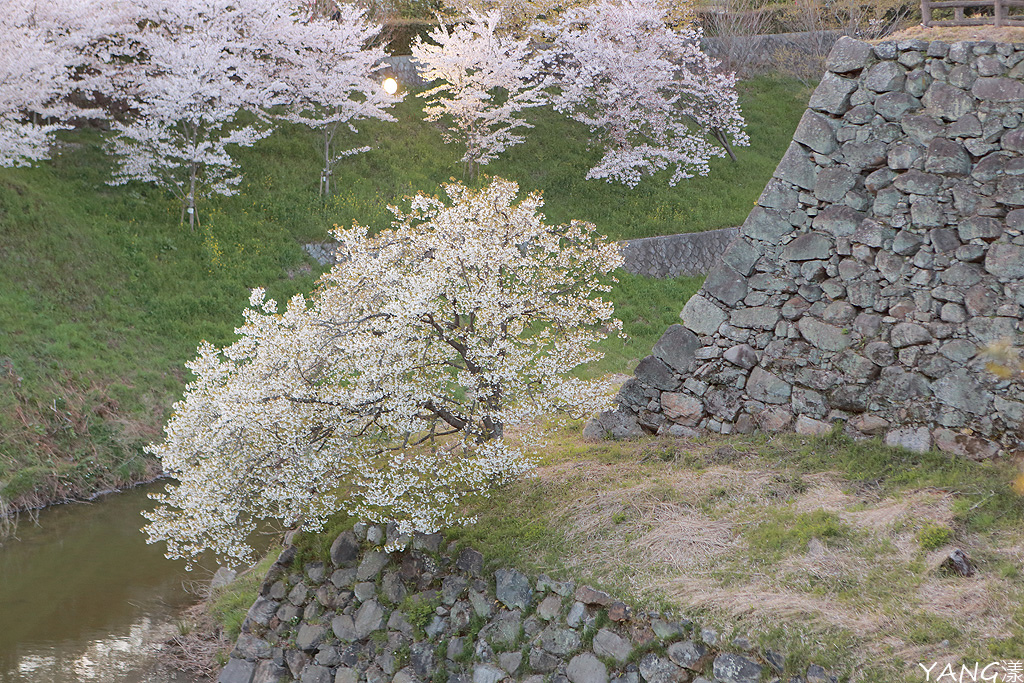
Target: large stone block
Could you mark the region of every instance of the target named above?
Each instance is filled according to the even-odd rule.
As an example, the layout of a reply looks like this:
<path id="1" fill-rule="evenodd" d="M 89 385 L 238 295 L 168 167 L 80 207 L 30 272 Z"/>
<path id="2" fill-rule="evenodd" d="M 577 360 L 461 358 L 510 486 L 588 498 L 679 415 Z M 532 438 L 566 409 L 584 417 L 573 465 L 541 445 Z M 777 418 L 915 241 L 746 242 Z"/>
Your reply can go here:
<path id="1" fill-rule="evenodd" d="M 760 206 L 767 208 L 772 208 L 790 211 L 796 208 L 799 203 L 798 196 L 798 192 L 777 178 L 772 178 L 767 184 L 760 196 L 757 203 Z"/>
<path id="2" fill-rule="evenodd" d="M 723 355 L 723 358 L 734 365 L 747 369 L 754 367 L 758 361 L 758 357 L 756 352 L 753 348 L 746 344 L 739 344 L 729 348 Z M 778 315 L 776 312 L 776 319 Z"/>
<path id="3" fill-rule="evenodd" d="M 965 91 L 942 82 L 936 81 L 923 96 L 922 101 L 929 113 L 949 121 L 955 121 L 972 111 L 974 107 L 974 98 Z"/>
<path id="4" fill-rule="evenodd" d="M 1007 151 L 1020 153 L 1024 153 L 1024 128 L 1016 128 L 1018 129 L 1008 131 L 1002 136 L 1001 141 L 1002 148 Z"/>
<path id="5" fill-rule="evenodd" d="M 857 81 L 840 77 L 832 73 L 826 73 L 812 95 L 808 104 L 809 108 L 835 115 L 841 115 L 849 109 L 850 103 L 850 96 L 857 87 Z"/>
<path id="6" fill-rule="evenodd" d="M 988 415 L 992 410 L 993 396 L 977 382 L 972 375 L 963 370 L 959 370 L 953 373 L 940 378 L 932 386 L 935 397 L 941 402 L 962 411 L 978 415 Z"/>
<path id="7" fill-rule="evenodd" d="M 788 261 L 827 260 L 831 255 L 834 249 L 834 241 L 823 233 L 810 232 L 799 236 L 786 245 L 782 252 L 782 259 Z"/>
<path id="8" fill-rule="evenodd" d="M 802 189 L 813 190 L 817 171 L 817 166 L 810 157 L 807 151 L 796 142 L 792 142 L 774 172 L 774 177 L 791 183 Z"/>
<path id="9" fill-rule="evenodd" d="M 997 192 L 994 198 L 998 201 L 1011 206 L 1024 206 L 1024 177 L 1018 176 L 1012 176 L 1010 177 L 1001 177 L 998 182 L 997 187 Z"/>
<path id="10" fill-rule="evenodd" d="M 570 661 L 566 669 L 566 676 L 571 683 L 607 683 L 608 679 L 607 668 L 594 654 L 584 653 L 575 656 Z"/>
<path id="11" fill-rule="evenodd" d="M 625 663 L 634 649 L 631 643 L 614 632 L 608 629 L 602 628 L 594 635 L 592 646 L 595 654 L 601 657 L 609 657 L 621 663 Z"/>
<path id="12" fill-rule="evenodd" d="M 849 346 L 851 341 L 849 333 L 842 329 L 806 315 L 796 324 L 801 336 L 812 345 L 825 351 L 836 352 L 842 351 Z"/>
<path id="13" fill-rule="evenodd" d="M 876 98 L 874 105 L 876 112 L 888 121 L 900 121 L 906 113 L 920 108 L 921 104 L 919 100 L 904 92 L 890 92 L 881 95 Z"/>
<path id="14" fill-rule="evenodd" d="M 942 180 L 940 176 L 915 170 L 910 170 L 900 175 L 893 181 L 893 185 L 898 189 L 904 192 L 920 195 L 932 195 L 937 194 L 942 185 Z"/>
<path id="15" fill-rule="evenodd" d="M 723 653 L 716 657 L 713 664 L 713 671 L 715 678 L 723 683 L 758 683 L 761 678 L 762 667 L 750 659 L 730 653 Z"/>
<path id="16" fill-rule="evenodd" d="M 661 403 L 663 414 L 671 421 L 684 426 L 696 426 L 704 415 L 704 406 L 701 400 L 688 394 L 669 392 L 664 392 L 661 397 Z"/>
<path id="17" fill-rule="evenodd" d="M 981 437 L 957 432 L 946 428 L 936 428 L 932 433 L 935 447 L 940 450 L 978 461 L 988 460 L 998 454 L 999 450 L 998 444 Z"/>
<path id="18" fill-rule="evenodd" d="M 861 70 L 874 61 L 872 47 L 866 43 L 843 35 L 835 44 L 826 59 L 825 69 L 837 73 L 847 73 Z"/>
<path id="19" fill-rule="evenodd" d="M 604 411 L 596 419 L 589 422 L 584 431 L 584 437 L 590 440 L 599 440 L 606 435 L 617 440 L 627 440 L 640 437 L 643 433 L 635 414 L 627 409 L 621 407 L 616 409 Z"/>
<path id="20" fill-rule="evenodd" d="M 240 659 L 230 658 L 218 677 L 218 683 L 251 683 L 256 669 L 256 663 Z"/>
<path id="21" fill-rule="evenodd" d="M 809 110 L 806 110 L 793 136 L 794 140 L 821 154 L 830 154 L 837 149 L 836 135 L 831 121 L 826 117 Z"/>
<path id="22" fill-rule="evenodd" d="M 677 372 L 683 374 L 687 372 L 690 364 L 694 359 L 694 354 L 701 345 L 697 337 L 692 331 L 681 325 L 671 325 L 655 345 L 652 352 L 654 356 L 658 357 Z"/>
<path id="23" fill-rule="evenodd" d="M 641 360 L 635 371 L 635 376 L 643 383 L 663 391 L 673 391 L 681 386 L 681 382 L 675 375 L 673 371 L 666 363 L 652 355 Z"/>
<path id="24" fill-rule="evenodd" d="M 879 139 L 863 143 L 853 142 L 842 144 L 843 159 L 846 165 L 859 171 L 881 167 L 887 163 L 887 145 Z"/>
<path id="25" fill-rule="evenodd" d="M 688 300 L 680 315 L 684 325 L 698 335 L 711 335 L 717 332 L 719 328 L 728 318 L 728 314 L 717 305 L 704 296 L 698 293 Z"/>
<path id="26" fill-rule="evenodd" d="M 990 246 L 985 258 L 984 267 L 987 272 L 1001 279 L 1019 279 L 1024 278 L 1024 248 L 1015 244 L 1003 243 L 997 243 Z"/>
<path id="27" fill-rule="evenodd" d="M 760 250 L 741 237 L 739 237 L 732 242 L 725 253 L 722 258 L 723 261 L 743 276 L 749 276 L 753 271 L 755 265 L 762 255 Z"/>
<path id="28" fill-rule="evenodd" d="M 847 193 L 856 188 L 857 176 L 845 167 L 836 166 L 822 169 L 818 173 L 814 188 L 814 197 L 819 200 L 833 203 L 841 201 Z"/>
<path id="29" fill-rule="evenodd" d="M 1013 78 L 991 77 L 983 77 L 975 81 L 971 89 L 972 94 L 979 99 L 994 102 L 1019 102 L 1024 100 L 1024 83 Z"/>
<path id="30" fill-rule="evenodd" d="M 932 445 L 930 430 L 926 427 L 901 427 L 887 431 L 884 441 L 887 446 L 903 448 L 914 452 L 923 453 L 929 451 Z"/>
<path id="31" fill-rule="evenodd" d="M 882 61 L 871 67 L 864 79 L 864 85 L 870 90 L 881 93 L 901 90 L 905 81 L 906 70 L 897 63 L 892 61 Z"/>
<path id="32" fill-rule="evenodd" d="M 963 176 L 969 174 L 971 170 L 971 159 L 966 149 L 960 143 L 942 138 L 936 138 L 928 146 L 925 164 L 925 171 L 932 173 Z"/>
<path id="33" fill-rule="evenodd" d="M 771 306 L 756 307 L 744 308 L 736 310 L 731 315 L 730 322 L 733 326 L 746 329 L 767 330 L 774 329 L 779 319 L 780 313 L 778 308 Z"/>
<path id="34" fill-rule="evenodd" d="M 991 241 L 999 238 L 1003 232 L 1003 225 L 997 220 L 993 218 L 984 216 L 971 216 L 960 221 L 957 226 L 957 230 L 962 241 L 967 242 L 973 239 L 979 238 L 987 241 Z"/>
<path id="35" fill-rule="evenodd" d="M 828 233 L 836 237 L 847 237 L 853 235 L 859 225 L 864 218 L 864 214 L 849 207 L 838 205 L 831 205 L 815 217 L 812 224 L 815 230 L 820 230 Z"/>
<path id="36" fill-rule="evenodd" d="M 897 349 L 915 345 L 927 344 L 931 342 L 933 337 L 924 326 L 914 323 L 905 322 L 896 324 L 891 332 L 890 341 L 891 345 Z"/>
<path id="37" fill-rule="evenodd" d="M 795 229 L 788 219 L 788 215 L 776 210 L 755 207 L 748 216 L 741 229 L 742 234 L 753 240 L 777 243 Z"/>
<path id="38" fill-rule="evenodd" d="M 792 388 L 790 384 L 773 374 L 759 367 L 754 367 L 751 372 L 746 384 L 746 393 L 750 398 L 771 404 L 784 404 L 789 403 Z"/>
<path id="39" fill-rule="evenodd" d="M 725 263 L 720 263 L 709 272 L 703 287 L 703 292 L 714 297 L 727 306 L 733 306 L 745 297 L 747 292 L 747 279 Z"/>

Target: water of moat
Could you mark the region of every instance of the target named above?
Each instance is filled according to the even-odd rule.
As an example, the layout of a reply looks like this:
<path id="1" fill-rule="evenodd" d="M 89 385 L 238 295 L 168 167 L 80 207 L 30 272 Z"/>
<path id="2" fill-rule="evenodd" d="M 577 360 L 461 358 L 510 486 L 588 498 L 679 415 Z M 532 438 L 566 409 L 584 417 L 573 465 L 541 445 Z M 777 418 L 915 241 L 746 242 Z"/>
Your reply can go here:
<path id="1" fill-rule="evenodd" d="M 41 511 L 36 525 L 22 517 L 15 537 L 0 544 L 0 683 L 180 683 L 189 679 L 155 665 L 159 643 L 178 632 L 180 610 L 199 599 L 186 588 L 198 582 L 209 582 L 210 568 L 186 572 L 183 562 L 164 559 L 162 545 L 147 545 L 140 528 L 145 522 L 139 512 L 153 504 L 145 494 L 161 489 L 163 485 L 152 485 L 125 492 L 103 496 L 92 502 L 57 506 Z"/>

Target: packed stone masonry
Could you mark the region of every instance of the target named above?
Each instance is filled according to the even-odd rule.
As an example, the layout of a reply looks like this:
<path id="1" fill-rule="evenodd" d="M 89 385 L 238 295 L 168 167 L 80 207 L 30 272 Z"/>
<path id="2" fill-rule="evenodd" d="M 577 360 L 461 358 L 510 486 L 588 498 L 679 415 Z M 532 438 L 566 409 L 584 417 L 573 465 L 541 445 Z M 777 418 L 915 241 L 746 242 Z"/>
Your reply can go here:
<path id="1" fill-rule="evenodd" d="M 884 435 L 887 443 L 921 451 L 933 447 L 981 460 L 1021 446 L 1024 390 L 987 372 L 981 350 L 1000 339 L 1020 344 L 1024 298 L 1024 44 L 904 41 L 873 45 L 844 37 L 831 52 L 824 77 L 813 94 L 786 153 L 736 239 L 681 314 L 682 324 L 671 327 L 620 390 L 615 408 L 587 424 L 586 436 L 631 437 L 645 432 L 683 436 L 706 430 L 723 433 L 790 430 L 806 434 L 827 433 L 837 421 L 854 437 Z"/>
<path id="2" fill-rule="evenodd" d="M 723 254 L 738 232 L 735 227 L 692 233 L 685 233 L 628 240 L 619 242 L 623 258 L 623 269 L 633 274 L 656 278 L 671 278 L 704 274 L 720 261 Z M 308 255 L 323 266 L 336 264 L 335 254 L 338 242 L 305 243 L 304 248 Z"/>
<path id="3" fill-rule="evenodd" d="M 330 562 L 307 562 L 304 567 L 295 566 L 295 547 L 286 548 L 266 577 L 258 598 L 248 612 L 238 641 L 218 679 L 219 683 L 435 683 L 690 683 L 779 683 L 786 657 L 772 650 L 757 650 L 746 637 L 725 638 L 714 630 L 657 614 L 639 614 L 602 591 L 541 576 L 534 581 L 512 568 L 484 575 L 484 555 L 471 549 L 441 551 L 441 535 L 413 537 L 410 550 L 389 554 L 380 549 L 383 542 L 403 542 L 392 529 L 356 524 L 353 530 L 341 533 L 330 548 Z M 811 664 L 788 683 L 838 683 L 822 667 Z"/>

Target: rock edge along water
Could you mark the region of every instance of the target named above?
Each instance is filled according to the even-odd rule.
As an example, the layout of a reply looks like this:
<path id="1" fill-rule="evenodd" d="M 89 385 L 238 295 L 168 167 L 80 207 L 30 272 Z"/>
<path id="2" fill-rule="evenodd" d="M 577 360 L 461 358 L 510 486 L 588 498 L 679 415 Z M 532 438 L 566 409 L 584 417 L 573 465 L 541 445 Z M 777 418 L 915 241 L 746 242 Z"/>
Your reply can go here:
<path id="1" fill-rule="evenodd" d="M 296 680 L 305 683 L 497 683 L 508 681 L 539 683 L 757 683 L 781 676 L 785 657 L 774 651 L 756 649 L 745 637 L 726 639 L 685 619 L 639 613 L 603 591 L 543 576 L 533 579 L 512 568 L 485 573 L 484 555 L 472 549 L 441 548 L 441 535 L 415 536 L 408 551 L 388 554 L 382 551 L 383 529 L 360 524 L 340 534 L 332 545 L 330 561 L 295 565 L 295 548 L 286 548 L 268 574 L 242 626 L 242 632 L 218 683 L 280 683 Z M 792 681 L 830 683 L 838 680 L 813 664 Z"/>
<path id="2" fill-rule="evenodd" d="M 836 44 L 789 148 L 736 239 L 681 314 L 682 324 L 671 327 L 620 390 L 617 407 L 588 424 L 585 436 L 626 438 L 646 433 L 688 436 L 705 430 L 720 433 L 793 430 L 806 434 L 826 434 L 838 422 L 852 437 L 884 436 L 886 443 L 922 451 L 933 447 L 979 460 L 1022 447 L 1024 388 L 988 374 L 980 350 L 999 340 L 1021 343 L 1024 289 L 1024 44 L 906 40 L 873 45 L 844 37 Z"/>

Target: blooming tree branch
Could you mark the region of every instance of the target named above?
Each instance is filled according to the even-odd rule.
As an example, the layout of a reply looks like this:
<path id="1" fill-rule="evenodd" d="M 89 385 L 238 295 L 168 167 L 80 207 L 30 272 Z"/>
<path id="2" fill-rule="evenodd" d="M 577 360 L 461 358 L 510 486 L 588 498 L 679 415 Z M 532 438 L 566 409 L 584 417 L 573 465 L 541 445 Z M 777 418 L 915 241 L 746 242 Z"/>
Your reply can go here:
<path id="1" fill-rule="evenodd" d="M 587 178 L 601 178 L 634 187 L 645 176 L 675 166 L 668 184 L 675 185 L 680 179 L 709 173 L 709 159 L 726 155 L 728 145 L 749 145 L 735 92 L 735 74 L 716 72 L 717 62 L 699 50 L 699 33 L 690 27 L 672 31 L 665 23 L 665 8 L 645 0 L 600 0 L 588 6 L 565 11 L 554 24 L 541 28 L 551 39 L 553 48 L 543 59 L 556 79 L 558 92 L 552 96 L 553 107 L 589 127 L 605 150 L 601 161 L 588 172 Z"/>
<path id="2" fill-rule="evenodd" d="M 334 147 L 335 138 L 342 124 L 355 133 L 355 121 L 372 118 L 394 122 L 387 109 L 401 100 L 401 96 L 386 95 L 376 78 L 386 55 L 383 47 L 366 48 L 382 27 L 366 22 L 364 10 L 346 4 L 333 7 L 329 12 L 312 12 L 299 22 L 292 16 L 278 17 L 272 30 L 273 42 L 269 47 L 279 68 L 278 75 L 285 85 L 285 95 L 289 100 L 285 120 L 320 130 L 320 156 L 323 162 L 320 193 L 329 194 L 333 165 L 341 159 L 370 148 L 364 147 L 337 152 Z"/>
<path id="3" fill-rule="evenodd" d="M 2 0 L 0 4 L 0 166 L 22 166 L 48 157 L 54 132 L 62 127 L 58 121 L 71 113 L 72 108 L 64 101 L 72 89 L 71 77 L 76 58 L 63 36 L 54 31 L 46 13 L 50 6 Z"/>
<path id="4" fill-rule="evenodd" d="M 569 371 L 602 355 L 592 347 L 610 329 L 621 329 L 609 303 L 601 298 L 603 276 L 622 263 L 619 251 L 585 223 L 551 226 L 544 223 L 539 195 L 531 194 L 516 204 L 517 185 L 497 178 L 480 192 L 456 184 L 444 187 L 450 202 L 421 195 L 413 198 L 408 212 L 397 210 L 393 227 L 372 238 L 363 226 L 337 231 L 339 264 L 322 277 L 312 297 L 295 296 L 282 310 L 259 289 L 254 290 L 237 341 L 221 350 L 204 343 L 189 368 L 196 375 L 167 425 L 165 442 L 149 447 L 178 482 L 158 497 L 161 506 L 148 515 L 150 541 L 167 540 L 169 556 L 192 558 L 206 548 L 237 561 L 249 556 L 245 538 L 260 519 L 274 517 L 315 528 L 339 508 L 370 522 L 397 521 L 400 532 L 430 532 L 463 522 L 461 503 L 532 468 L 531 448 L 542 438 L 537 419 L 556 411 L 583 417 L 607 403 L 606 385 L 569 378 Z M 518 446 L 507 441 L 509 427 L 515 427 Z"/>
<path id="5" fill-rule="evenodd" d="M 130 39 L 137 47 L 137 56 L 129 64 L 113 65 L 110 86 L 114 93 L 131 95 L 137 118 L 126 123 L 116 122 L 113 127 L 117 134 L 109 148 L 121 160 L 112 184 L 135 180 L 154 183 L 170 191 L 182 202 L 182 221 L 187 212 L 191 228 L 195 226 L 197 200 L 210 194 L 233 195 L 240 178 L 229 150 L 232 146 L 250 146 L 270 133 L 271 127 L 261 112 L 280 101 L 280 84 L 274 81 L 271 61 L 266 58 L 267 29 L 282 10 L 270 0 L 190 0 L 179 2 L 144 0 L 137 5 L 139 20 Z M 244 122 L 243 111 L 252 115 Z"/>
<path id="6" fill-rule="evenodd" d="M 536 65 L 528 57 L 528 41 L 500 35 L 496 32 L 501 18 L 500 10 L 483 15 L 470 11 L 468 21 L 450 30 L 443 24 L 428 34 L 434 45 L 417 38 L 412 47 L 413 60 L 420 65 L 420 74 L 426 82 L 439 80 L 440 84 L 419 94 L 428 101 L 424 109 L 426 121 L 451 120 L 446 142 L 461 141 L 466 147 L 463 161 L 470 176 L 474 176 L 477 167 L 488 163 L 506 149 L 526 139 L 514 130 L 533 126 L 517 116 L 525 109 L 537 106 L 543 103 Z"/>

